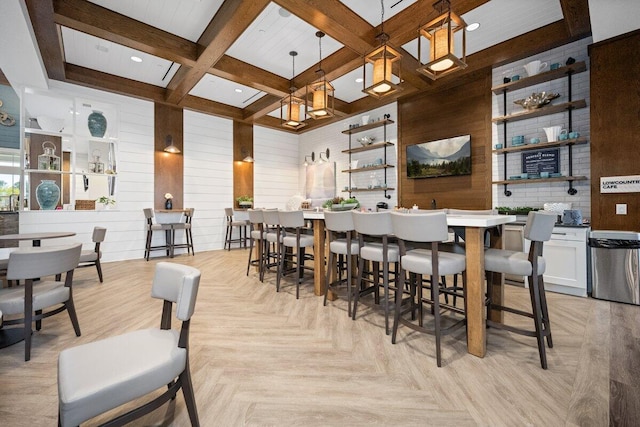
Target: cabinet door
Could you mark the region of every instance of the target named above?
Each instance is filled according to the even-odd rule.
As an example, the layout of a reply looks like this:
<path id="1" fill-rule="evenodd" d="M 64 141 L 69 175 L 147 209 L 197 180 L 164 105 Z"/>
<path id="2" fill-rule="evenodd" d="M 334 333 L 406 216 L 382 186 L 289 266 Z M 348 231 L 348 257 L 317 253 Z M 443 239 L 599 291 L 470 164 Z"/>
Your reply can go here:
<path id="1" fill-rule="evenodd" d="M 586 247 L 584 241 L 557 240 L 553 239 L 544 243 L 543 255 L 546 261 L 546 271 L 544 275 L 545 284 L 554 284 L 576 288 L 584 289 L 586 295 L 587 284 L 586 277 Z"/>

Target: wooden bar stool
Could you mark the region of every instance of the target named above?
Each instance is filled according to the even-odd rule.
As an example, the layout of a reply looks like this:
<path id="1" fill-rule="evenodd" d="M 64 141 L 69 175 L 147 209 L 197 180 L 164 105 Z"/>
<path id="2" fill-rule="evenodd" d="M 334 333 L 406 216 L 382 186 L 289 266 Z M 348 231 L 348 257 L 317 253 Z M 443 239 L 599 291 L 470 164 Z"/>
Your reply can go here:
<path id="1" fill-rule="evenodd" d="M 277 291 L 279 291 L 281 278 L 289 271 L 295 271 L 296 283 L 296 299 L 299 298 L 300 285 L 303 279 L 304 269 L 311 270 L 313 268 L 305 266 L 305 260 L 312 259 L 306 252 L 306 248 L 313 248 L 314 242 L 313 235 L 305 234 L 305 222 L 303 213 L 300 209 L 295 211 L 278 211 L 279 219 L 279 225 L 281 230 L 285 230 L 280 247 L 280 261 L 277 280 Z M 290 268 L 285 269 L 285 264 L 290 265 Z"/>
<path id="2" fill-rule="evenodd" d="M 224 248 L 230 251 L 232 243 L 238 243 L 240 247 L 246 247 L 247 235 L 247 228 L 250 223 L 246 220 L 234 220 L 234 212 L 232 208 L 225 208 L 226 224 L 225 243 Z M 238 230 L 239 237 L 234 239 L 233 234 L 234 229 Z"/>

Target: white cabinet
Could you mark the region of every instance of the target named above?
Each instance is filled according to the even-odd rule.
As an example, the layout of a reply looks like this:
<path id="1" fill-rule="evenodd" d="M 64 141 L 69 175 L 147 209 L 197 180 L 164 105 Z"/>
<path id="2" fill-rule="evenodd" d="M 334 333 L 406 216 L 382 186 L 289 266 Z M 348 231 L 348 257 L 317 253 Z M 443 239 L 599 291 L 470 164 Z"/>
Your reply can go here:
<path id="1" fill-rule="evenodd" d="M 555 226 L 550 240 L 544 243 L 543 253 L 546 263 L 546 271 L 544 275 L 545 290 L 579 296 L 587 296 L 587 284 L 588 280 L 587 265 L 587 239 L 589 231 L 589 227 L 573 227 Z M 527 253 L 531 242 L 526 240 L 525 244 Z"/>

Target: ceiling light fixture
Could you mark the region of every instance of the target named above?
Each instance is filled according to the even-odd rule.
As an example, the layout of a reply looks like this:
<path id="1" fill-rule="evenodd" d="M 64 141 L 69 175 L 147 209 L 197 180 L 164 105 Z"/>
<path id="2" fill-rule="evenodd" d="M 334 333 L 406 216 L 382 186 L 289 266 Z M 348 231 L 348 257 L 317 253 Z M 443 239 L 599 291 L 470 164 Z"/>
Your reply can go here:
<path id="1" fill-rule="evenodd" d="M 289 54 L 292 58 L 292 78 L 290 82 L 290 91 L 289 95 L 281 99 L 281 106 L 280 110 L 281 116 L 281 124 L 283 127 L 295 130 L 299 129 L 305 126 L 302 115 L 304 108 L 304 101 L 293 95 L 297 89 L 294 84 L 295 72 L 295 57 L 299 54 L 295 51 L 290 51 Z"/>
<path id="2" fill-rule="evenodd" d="M 175 154 L 177 154 L 181 152 L 181 151 L 177 146 L 173 144 L 172 136 L 171 135 L 167 135 L 165 139 L 165 146 L 164 151 L 168 153 Z"/>
<path id="3" fill-rule="evenodd" d="M 480 23 L 476 22 L 470 24 L 468 24 L 465 30 L 469 32 L 477 30 L 480 26 Z"/>
<path id="4" fill-rule="evenodd" d="M 420 28 L 419 30 L 418 45 L 419 63 L 422 65 L 416 70 L 434 80 L 457 70 L 466 68 L 466 33 L 464 30 L 466 26 L 465 21 L 451 10 L 451 5 L 449 0 L 440 0 L 434 4 L 434 8 L 439 12 L 439 16 Z M 424 36 L 429 42 L 429 62 L 423 65 L 421 43 Z M 454 36 L 458 31 L 462 31 L 461 57 L 456 56 L 455 41 Z"/>
<path id="5" fill-rule="evenodd" d="M 137 56 L 131 56 L 130 58 L 133 62 L 140 63 L 143 61 L 142 58 L 141 58 Z"/>
<path id="6" fill-rule="evenodd" d="M 394 93 L 403 89 L 399 85 L 392 82 L 392 74 L 398 76 L 399 81 L 401 81 L 399 60 L 403 57 L 397 50 L 388 45 L 389 35 L 384 32 L 384 1 L 381 0 L 381 32 L 375 38 L 381 45 L 364 57 L 363 78 L 363 92 L 376 98 L 380 98 Z M 373 64 L 372 81 L 370 86 L 366 87 L 367 78 L 366 73 L 367 63 Z"/>
<path id="7" fill-rule="evenodd" d="M 244 91 L 240 88 L 236 88 L 233 90 L 237 93 L 241 93 Z"/>
<path id="8" fill-rule="evenodd" d="M 319 56 L 320 58 L 317 72 L 319 79 L 307 85 L 305 98 L 306 104 L 307 114 L 314 119 L 319 119 L 328 118 L 334 116 L 334 87 L 327 81 L 326 76 L 322 68 L 322 60 L 321 41 L 325 34 L 319 31 L 315 34 L 319 41 Z"/>

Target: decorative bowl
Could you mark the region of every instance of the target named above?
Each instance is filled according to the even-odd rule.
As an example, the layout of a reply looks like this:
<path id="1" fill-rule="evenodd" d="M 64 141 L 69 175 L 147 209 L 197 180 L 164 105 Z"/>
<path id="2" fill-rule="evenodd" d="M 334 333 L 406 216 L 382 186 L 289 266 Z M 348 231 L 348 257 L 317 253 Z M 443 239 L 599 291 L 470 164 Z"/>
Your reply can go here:
<path id="1" fill-rule="evenodd" d="M 375 137 L 368 137 L 364 136 L 366 137 L 358 138 L 358 142 L 360 142 L 362 146 L 367 146 L 372 144 L 375 139 Z"/>
<path id="2" fill-rule="evenodd" d="M 558 93 L 548 93 L 543 91 L 539 93 L 534 93 L 525 99 L 521 99 L 514 101 L 514 103 L 520 105 L 527 110 L 531 110 L 539 108 L 544 106 L 550 103 L 554 99 L 558 98 L 561 95 Z"/>
<path id="3" fill-rule="evenodd" d="M 37 116 L 37 122 L 41 129 L 50 132 L 62 132 L 64 127 L 65 123 L 64 119 L 62 119 L 46 116 Z"/>
<path id="4" fill-rule="evenodd" d="M 343 204 L 333 204 L 331 207 L 331 211 L 346 211 L 354 209 L 358 206 L 358 203 L 347 203 Z"/>

